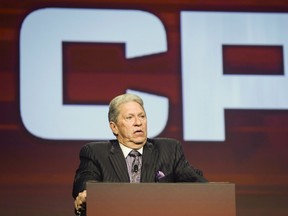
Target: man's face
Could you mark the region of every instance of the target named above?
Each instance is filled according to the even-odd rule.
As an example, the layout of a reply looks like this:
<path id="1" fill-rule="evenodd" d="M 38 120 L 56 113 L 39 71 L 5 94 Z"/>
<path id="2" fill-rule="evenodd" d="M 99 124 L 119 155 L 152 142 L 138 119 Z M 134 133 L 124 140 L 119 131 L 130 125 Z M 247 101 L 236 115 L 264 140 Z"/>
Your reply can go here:
<path id="1" fill-rule="evenodd" d="M 134 149 L 138 149 L 142 147 L 146 143 L 147 137 L 147 123 L 146 114 L 142 107 L 136 102 L 126 102 L 128 103 L 121 104 L 118 109 L 119 109 L 119 115 L 116 122 L 110 122 L 110 128 L 112 129 L 113 133 L 118 135 L 117 138 L 119 142 L 128 147 Z"/>

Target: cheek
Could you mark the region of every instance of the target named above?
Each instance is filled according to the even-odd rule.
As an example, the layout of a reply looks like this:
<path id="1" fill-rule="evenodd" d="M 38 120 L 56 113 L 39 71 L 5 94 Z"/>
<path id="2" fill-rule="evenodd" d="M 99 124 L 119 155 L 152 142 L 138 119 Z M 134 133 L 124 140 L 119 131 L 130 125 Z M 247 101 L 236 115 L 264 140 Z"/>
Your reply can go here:
<path id="1" fill-rule="evenodd" d="M 125 133 L 126 135 L 131 137 L 132 135 L 133 137 L 133 133 L 134 131 L 132 126 L 125 125 L 127 126 L 124 126 Z"/>
<path id="2" fill-rule="evenodd" d="M 131 127 L 130 127 L 126 124 L 120 124 L 118 128 L 119 128 L 119 132 L 126 135 L 126 136 L 132 134 L 132 131 Z"/>
<path id="3" fill-rule="evenodd" d="M 128 126 L 127 128 L 127 126 L 124 128 L 127 134 L 132 134 L 133 132 L 133 128 Z"/>

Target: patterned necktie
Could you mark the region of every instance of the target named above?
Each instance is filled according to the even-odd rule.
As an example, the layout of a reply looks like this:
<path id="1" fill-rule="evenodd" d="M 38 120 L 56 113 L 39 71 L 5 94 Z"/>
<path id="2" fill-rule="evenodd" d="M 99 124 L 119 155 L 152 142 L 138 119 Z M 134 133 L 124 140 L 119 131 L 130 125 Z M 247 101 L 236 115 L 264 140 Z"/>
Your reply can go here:
<path id="1" fill-rule="evenodd" d="M 140 182 L 141 174 L 141 155 L 138 151 L 134 150 L 132 150 L 129 154 L 127 158 L 127 162 L 130 179 L 130 182 L 133 183 L 138 183 Z"/>

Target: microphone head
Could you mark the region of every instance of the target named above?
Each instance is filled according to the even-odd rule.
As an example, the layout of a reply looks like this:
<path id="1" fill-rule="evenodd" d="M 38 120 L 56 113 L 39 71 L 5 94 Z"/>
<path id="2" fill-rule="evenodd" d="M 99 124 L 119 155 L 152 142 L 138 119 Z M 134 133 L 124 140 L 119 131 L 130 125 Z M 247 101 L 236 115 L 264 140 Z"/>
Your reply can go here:
<path id="1" fill-rule="evenodd" d="M 138 172 L 138 165 L 136 163 L 133 168 L 133 172 Z"/>

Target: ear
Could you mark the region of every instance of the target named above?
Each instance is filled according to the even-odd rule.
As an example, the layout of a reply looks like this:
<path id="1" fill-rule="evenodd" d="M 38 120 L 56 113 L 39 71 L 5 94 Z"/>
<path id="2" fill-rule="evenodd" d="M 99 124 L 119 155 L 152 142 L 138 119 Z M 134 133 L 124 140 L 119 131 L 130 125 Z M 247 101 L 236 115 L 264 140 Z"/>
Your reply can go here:
<path id="1" fill-rule="evenodd" d="M 109 124 L 112 131 L 115 136 L 119 135 L 118 134 L 118 128 L 116 124 L 114 123 L 116 122 L 110 121 Z"/>

